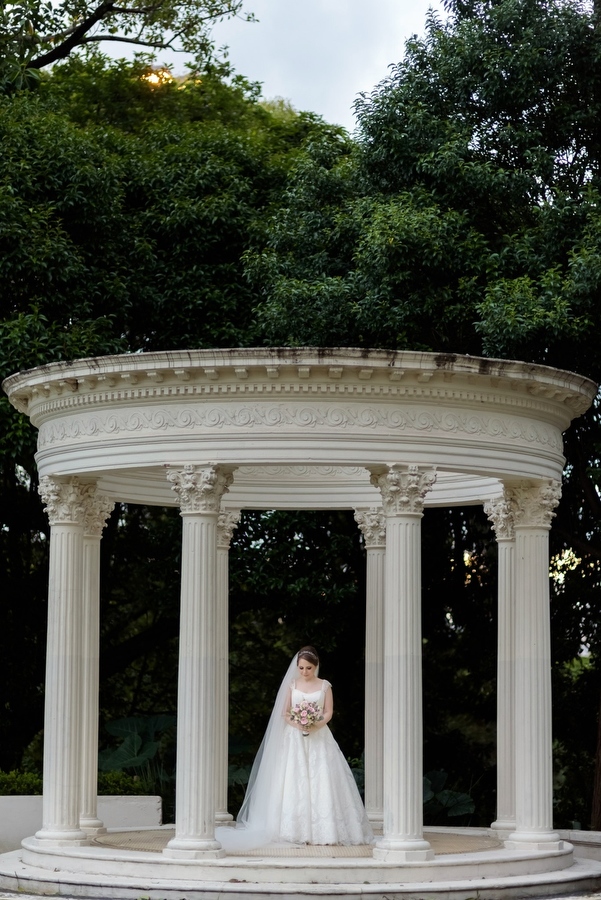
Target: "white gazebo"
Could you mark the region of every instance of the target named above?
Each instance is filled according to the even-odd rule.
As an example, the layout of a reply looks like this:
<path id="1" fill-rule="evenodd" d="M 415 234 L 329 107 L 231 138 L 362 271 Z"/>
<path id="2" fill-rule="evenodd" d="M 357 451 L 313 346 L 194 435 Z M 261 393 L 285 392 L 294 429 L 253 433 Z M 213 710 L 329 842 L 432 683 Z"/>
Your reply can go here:
<path id="1" fill-rule="evenodd" d="M 43 825 L 18 853 L 0 857 L 0 886 L 31 885 L 83 896 L 132 896 L 165 897 L 165 886 L 200 897 L 219 883 L 221 891 L 256 893 L 276 884 L 330 885 L 330 894 L 345 893 L 367 883 L 399 896 L 426 883 L 431 893 L 466 883 L 494 893 L 532 877 L 531 894 L 543 883 L 558 893 L 601 876 L 601 865 L 575 860 L 571 845 L 553 830 L 548 547 L 548 534 L 561 491 L 563 430 L 590 406 L 597 386 L 572 373 L 526 363 L 443 354 L 308 348 L 185 351 L 122 355 L 51 364 L 11 376 L 3 383 L 10 400 L 39 430 L 37 461 L 42 495 L 51 524 L 44 761 Z M 215 837 L 215 823 L 227 822 L 227 614 L 229 541 L 242 509 L 352 509 L 367 546 L 366 699 L 366 803 L 370 819 L 383 830 L 372 851 L 358 859 L 303 861 L 227 857 Z M 96 809 L 99 557 L 102 529 L 115 501 L 179 507 L 183 522 L 175 831 L 162 852 L 108 850 L 97 838 L 105 831 Z M 424 507 L 483 504 L 498 540 L 498 809 L 489 833 L 499 840 L 495 851 L 436 856 L 422 824 L 422 757 L 420 527 Z"/>

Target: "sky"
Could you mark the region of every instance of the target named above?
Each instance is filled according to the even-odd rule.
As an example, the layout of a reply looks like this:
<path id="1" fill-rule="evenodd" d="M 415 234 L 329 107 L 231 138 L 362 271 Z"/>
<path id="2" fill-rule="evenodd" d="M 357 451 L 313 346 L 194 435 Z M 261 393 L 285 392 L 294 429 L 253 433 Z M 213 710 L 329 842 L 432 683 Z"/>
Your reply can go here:
<path id="1" fill-rule="evenodd" d="M 261 81 L 265 98 L 284 97 L 297 109 L 316 112 L 330 123 L 343 125 L 351 131 L 354 126 L 352 104 L 359 92 L 370 92 L 387 74 L 389 65 L 402 59 L 405 40 L 413 34 L 424 34 L 427 11 L 431 7 L 442 15 L 441 0 L 247 0 L 246 9 L 254 13 L 259 21 L 254 23 L 232 20 L 221 23 L 213 30 L 217 46 L 228 44 L 231 62 L 236 70 L 253 81 Z"/>

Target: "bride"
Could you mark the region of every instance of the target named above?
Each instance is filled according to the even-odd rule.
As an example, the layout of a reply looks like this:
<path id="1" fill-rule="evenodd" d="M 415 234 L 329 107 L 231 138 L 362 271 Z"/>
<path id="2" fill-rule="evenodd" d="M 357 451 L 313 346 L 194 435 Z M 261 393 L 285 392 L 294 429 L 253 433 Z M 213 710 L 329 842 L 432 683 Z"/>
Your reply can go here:
<path id="1" fill-rule="evenodd" d="M 266 732 L 253 765 L 244 802 L 238 815 L 236 829 L 219 827 L 217 837 L 225 849 L 244 849 L 272 842 L 287 842 L 307 844 L 368 844 L 374 839 L 366 813 L 350 769 L 328 726 L 333 714 L 332 688 L 329 682 L 318 677 L 319 659 L 314 647 L 307 646 L 302 648 L 292 661 L 280 688 Z M 318 707 L 316 720 L 306 723 L 300 707 L 302 703 Z"/>

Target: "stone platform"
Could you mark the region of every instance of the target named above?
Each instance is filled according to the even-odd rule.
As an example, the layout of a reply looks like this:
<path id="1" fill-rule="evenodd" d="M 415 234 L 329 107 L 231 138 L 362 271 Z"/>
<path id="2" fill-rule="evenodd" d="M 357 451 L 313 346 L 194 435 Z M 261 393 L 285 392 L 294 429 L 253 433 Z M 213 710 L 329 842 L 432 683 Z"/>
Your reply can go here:
<path id="1" fill-rule="evenodd" d="M 431 829 L 425 835 L 436 853 L 434 860 L 397 865 L 372 859 L 370 847 L 322 847 L 278 845 L 211 860 L 173 860 L 160 852 L 174 833 L 171 827 L 142 829 L 118 829 L 100 836 L 88 847 L 43 849 L 31 839 L 24 840 L 22 849 L 0 856 L 0 900 L 48 895 L 93 900 L 264 900 L 283 895 L 296 898 L 316 896 L 323 900 L 335 900 L 347 895 L 364 895 L 372 900 L 467 900 L 478 897 L 500 900 L 525 897 L 555 897 L 601 891 L 601 861 L 575 857 L 572 845 L 565 840 L 558 851 L 516 852 L 505 847 L 499 837 L 487 829 Z"/>

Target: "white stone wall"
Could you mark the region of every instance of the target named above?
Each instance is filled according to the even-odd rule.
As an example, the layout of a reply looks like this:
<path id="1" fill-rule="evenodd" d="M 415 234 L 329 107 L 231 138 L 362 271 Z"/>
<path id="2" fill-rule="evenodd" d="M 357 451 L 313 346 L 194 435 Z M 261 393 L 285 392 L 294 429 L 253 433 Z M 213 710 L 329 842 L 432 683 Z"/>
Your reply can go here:
<path id="1" fill-rule="evenodd" d="M 18 849 L 23 838 L 35 834 L 42 826 L 42 795 L 33 796 L 0 796 L 0 853 Z M 161 798 L 157 796 L 99 796 L 98 801 L 99 816 L 108 828 L 125 827 L 146 827 L 161 824 L 162 818 Z"/>

